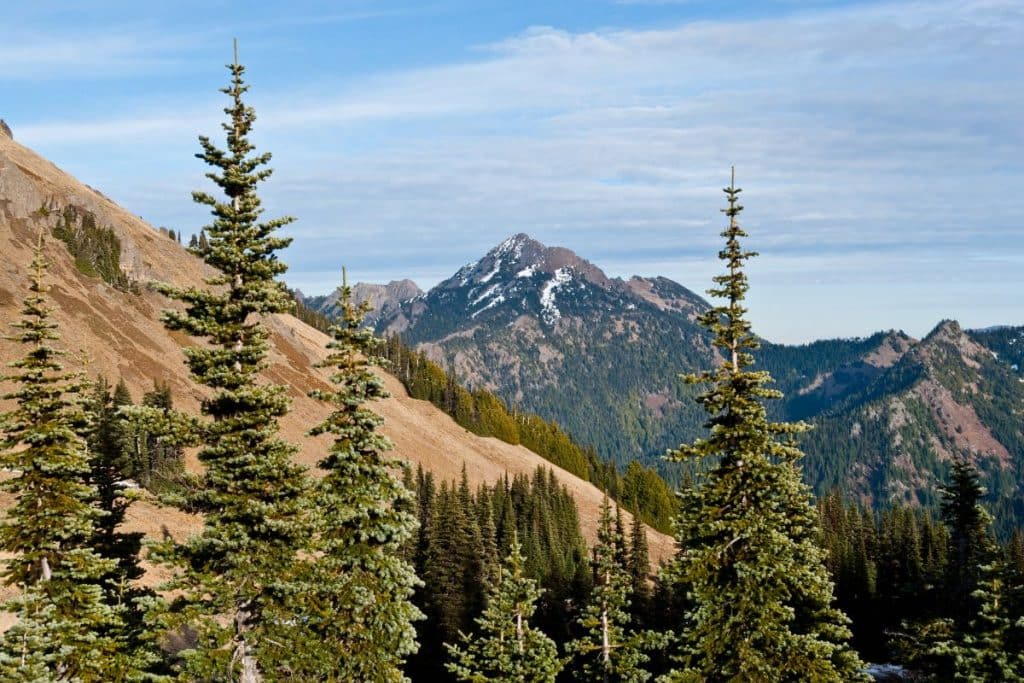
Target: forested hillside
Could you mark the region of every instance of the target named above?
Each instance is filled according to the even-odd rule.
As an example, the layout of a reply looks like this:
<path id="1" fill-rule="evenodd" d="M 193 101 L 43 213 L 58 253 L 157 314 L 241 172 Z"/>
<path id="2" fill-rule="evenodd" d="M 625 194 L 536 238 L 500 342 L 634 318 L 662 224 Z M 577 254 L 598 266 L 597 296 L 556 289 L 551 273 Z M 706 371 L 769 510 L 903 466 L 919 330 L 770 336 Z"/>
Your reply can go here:
<path id="1" fill-rule="evenodd" d="M 716 356 L 694 319 L 708 304 L 685 288 L 664 278 L 609 279 L 600 269 L 565 249 L 546 247 L 522 234 L 512 237 L 425 294 L 399 302 L 390 317 L 380 318 L 377 329 L 399 335 L 450 375 L 477 390 L 492 391 L 514 411 L 530 411 L 555 424 L 621 471 L 637 459 L 676 486 L 694 473 L 687 466 L 665 462 L 662 454 L 676 443 L 696 438 L 704 427 L 691 388 L 674 378 L 714 364 Z M 953 455 L 976 459 L 1001 519 L 1020 520 L 1020 471 L 1024 460 L 1017 383 L 1011 378 L 1020 371 L 1020 327 L 964 333 L 955 323 L 943 323 L 921 343 L 899 331 L 879 332 L 865 338 L 826 340 L 795 346 L 766 343 L 754 353 L 759 366 L 771 372 L 785 399 L 769 408 L 777 419 L 809 421 L 816 429 L 801 438 L 808 455 L 806 478 L 819 494 L 840 486 L 868 505 L 882 507 L 897 502 L 936 506 L 936 482 L 948 474 Z"/>

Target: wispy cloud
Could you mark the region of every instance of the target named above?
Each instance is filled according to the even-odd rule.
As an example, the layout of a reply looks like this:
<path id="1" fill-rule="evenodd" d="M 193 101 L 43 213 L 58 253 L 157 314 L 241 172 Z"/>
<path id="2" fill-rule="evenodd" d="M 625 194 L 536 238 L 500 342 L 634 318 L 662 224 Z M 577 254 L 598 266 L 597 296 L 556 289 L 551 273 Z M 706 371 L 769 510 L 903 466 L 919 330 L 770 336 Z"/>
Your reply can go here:
<path id="1" fill-rule="evenodd" d="M 1024 90 L 1024 6 L 1008 0 L 976 2 L 896 2 L 787 12 L 785 17 L 696 21 L 655 29 L 611 29 L 575 32 L 542 25 L 475 48 L 458 63 L 325 78 L 253 92 L 261 145 L 275 151 L 278 173 L 267 189 L 268 208 L 296 214 L 293 279 L 305 289 L 331 289 L 334 275 L 317 287 L 318 277 L 357 252 L 370 273 L 426 277 L 425 286 L 515 231 L 526 230 L 545 240 L 575 248 L 623 275 L 650 265 L 699 290 L 706 274 L 684 265 L 702 254 L 706 264 L 717 240 L 719 193 L 728 165 L 738 165 L 755 245 L 764 253 L 758 276 L 765 293 L 794 293 L 801 281 L 827 288 L 840 306 L 857 304 L 860 317 L 841 317 L 839 324 L 861 324 L 869 315 L 854 284 L 868 277 L 891 286 L 934 288 L 936 302 L 952 295 L 953 280 L 921 279 L 930 269 L 970 279 L 960 254 L 983 260 L 1024 248 L 1024 202 L 1014 201 L 1024 174 Z M 215 131 L 219 105 L 205 93 L 172 109 L 205 114 L 168 115 L 166 101 L 105 120 L 57 120 L 19 127 L 19 138 L 36 145 L 161 144 Z M 147 199 L 125 178 L 123 197 L 137 196 L 161 223 L 189 226 L 203 218 L 188 207 Z M 166 183 L 181 182 L 183 197 L 199 172 L 183 164 L 168 171 Z M 111 45 L 104 60 L 115 61 L 138 47 Z M 1010 278 L 1015 265 L 991 259 L 992 271 Z M 935 315 L 936 308 L 918 307 L 922 319 Z M 967 289 L 988 286 L 983 273 Z"/>

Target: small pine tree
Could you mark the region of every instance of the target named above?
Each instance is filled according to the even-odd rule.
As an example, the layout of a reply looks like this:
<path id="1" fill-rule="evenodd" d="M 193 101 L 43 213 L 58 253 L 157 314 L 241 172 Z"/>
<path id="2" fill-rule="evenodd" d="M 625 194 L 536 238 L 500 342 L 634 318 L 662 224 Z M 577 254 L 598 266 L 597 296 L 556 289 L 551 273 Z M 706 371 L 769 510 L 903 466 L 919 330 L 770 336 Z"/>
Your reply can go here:
<path id="1" fill-rule="evenodd" d="M 534 580 L 527 578 L 524 571 L 524 559 L 519 541 L 514 536 L 510 553 L 502 567 L 501 580 L 490 587 L 486 608 L 476 621 L 479 633 L 473 637 L 462 633 L 459 645 L 445 644 L 453 661 L 446 663 L 446 667 L 458 680 L 474 683 L 500 682 L 509 683 L 553 683 L 565 664 L 558 656 L 556 644 L 543 633 L 529 624 L 541 591 Z"/>
<path id="2" fill-rule="evenodd" d="M 652 675 L 642 667 L 649 660 L 644 651 L 657 645 L 659 640 L 649 633 L 635 633 L 629 627 L 629 606 L 630 576 L 617 557 L 617 549 L 623 543 L 618 524 L 613 522 L 609 500 L 605 494 L 600 513 L 597 542 L 594 548 L 594 587 L 589 601 L 577 623 L 585 631 L 582 637 L 570 642 L 566 649 L 575 655 L 578 663 L 575 673 L 578 680 L 599 683 L 643 683 Z"/>
<path id="3" fill-rule="evenodd" d="M 708 292 L 727 301 L 701 315 L 700 322 L 711 332 L 725 359 L 716 370 L 687 377 L 687 382 L 713 385 L 698 400 L 709 414 L 710 436 L 679 448 L 671 459 L 694 461 L 709 468 L 695 488 L 680 491 L 681 509 L 676 525 L 680 549 L 675 570 L 689 589 L 694 604 L 683 627 L 684 649 L 677 655 L 682 668 L 670 674 L 667 680 L 736 681 L 868 681 L 859 657 L 847 646 L 851 635 L 846 617 L 833 606 L 833 588 L 823 563 L 823 552 L 818 545 L 817 515 L 797 463 L 802 456 L 792 437 L 807 428 L 804 424 L 769 423 L 762 400 L 781 396 L 765 386 L 772 379 L 768 373 L 746 370 L 754 361 L 749 351 L 758 348 L 742 305 L 748 286 L 743 263 L 756 254 L 742 250 L 740 239 L 747 235 L 737 223 L 739 189 L 732 184 L 727 189 L 729 225 L 722 234 L 727 243 L 720 254 L 729 271 L 714 278 L 718 287 Z"/>
<path id="4" fill-rule="evenodd" d="M 291 675 L 328 680 L 403 681 L 402 663 L 417 647 L 413 622 L 423 616 L 410 601 L 418 582 L 412 567 L 399 553 L 414 533 L 417 523 L 409 490 L 395 476 L 395 472 L 407 469 L 407 463 L 383 456 L 392 444 L 376 430 L 384 421 L 364 405 L 387 396 L 382 380 L 371 369 L 381 362 L 373 353 L 379 342 L 362 322 L 370 307 L 368 302 L 355 306 L 344 273 L 339 301 L 340 319 L 330 329 L 329 356 L 318 365 L 332 370 L 333 391 L 316 390 L 310 395 L 328 403 L 335 409 L 310 435 L 331 434 L 335 438 L 327 456 L 317 463 L 326 474 L 312 495 L 317 517 L 317 529 L 312 551 L 318 559 L 311 564 L 311 589 L 302 597 L 309 602 L 309 630 L 316 643 L 305 670 L 292 670 Z"/>
<path id="5" fill-rule="evenodd" d="M 44 282 L 47 264 L 43 256 L 41 235 L 32 262 L 30 294 L 24 301 L 21 320 L 12 324 L 19 333 L 9 338 L 27 347 L 26 356 L 10 365 L 19 372 L 9 377 L 19 388 L 4 397 L 15 401 L 14 408 L 0 417 L 0 466 L 15 474 L 2 482 L 2 489 L 16 498 L 0 528 L 0 549 L 11 554 L 3 573 L 5 582 L 23 592 L 3 606 L 20 620 L 0 638 L 0 680 L 53 680 L 124 681 L 132 664 L 116 636 L 123 614 L 105 601 L 102 580 L 115 571 L 116 561 L 102 558 L 94 549 L 101 515 L 96 489 L 90 482 L 90 463 L 85 439 L 86 419 L 81 406 L 82 383 L 77 375 L 63 374 L 58 351 L 49 343 L 59 339 L 45 296 L 48 289 Z"/>
<path id="6" fill-rule="evenodd" d="M 181 594 L 166 617 L 169 625 L 186 625 L 197 633 L 197 646 L 184 652 L 186 674 L 200 680 L 222 680 L 225 676 L 251 682 L 271 673 L 275 664 L 263 656 L 272 633 L 280 643 L 281 629 L 293 624 L 298 629 L 305 616 L 293 613 L 295 598 L 304 588 L 294 580 L 309 533 L 305 510 L 310 477 L 291 457 L 297 449 L 277 438 L 278 421 L 289 409 L 284 387 L 257 382 L 257 372 L 265 366 L 269 332 L 261 316 L 290 311 L 292 299 L 277 277 L 287 270 L 275 253 L 291 241 L 273 234 L 291 218 L 264 220 L 256 186 L 270 176 L 269 153 L 254 155 L 249 137 L 256 113 L 242 101 L 247 88 L 236 52 L 229 86 L 221 91 L 228 95 L 227 151 L 219 149 L 206 137 L 200 137 L 202 152 L 197 156 L 215 169 L 206 175 L 227 195 L 223 202 L 204 192 L 193 193 L 194 200 L 210 207 L 215 220 L 200 235 L 201 256 L 220 273 L 207 281 L 208 288 L 162 286 L 163 293 L 186 304 L 185 309 L 165 312 L 165 326 L 205 340 L 205 344 L 185 349 L 186 361 L 196 381 L 211 388 L 213 394 L 202 403 L 202 412 L 210 418 L 203 428 L 203 445 L 198 456 L 205 467 L 201 485 L 189 502 L 205 513 L 203 534 L 175 547 L 164 546 L 160 555 L 180 569 L 180 575 L 168 585 Z"/>

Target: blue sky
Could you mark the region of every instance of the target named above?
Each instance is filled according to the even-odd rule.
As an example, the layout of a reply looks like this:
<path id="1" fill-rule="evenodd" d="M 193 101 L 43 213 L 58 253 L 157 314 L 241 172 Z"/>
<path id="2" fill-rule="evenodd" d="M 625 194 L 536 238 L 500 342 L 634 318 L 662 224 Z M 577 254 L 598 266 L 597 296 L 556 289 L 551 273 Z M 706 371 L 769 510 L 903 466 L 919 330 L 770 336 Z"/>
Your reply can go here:
<path id="1" fill-rule="evenodd" d="M 789 343 L 898 327 L 921 336 L 943 317 L 969 325 L 1024 324 L 1024 8 L 1018 0 L 891 2 L 636 0 L 333 2 L 250 3 L 182 0 L 173 3 L 71 2 L 14 3 L 0 25 L 0 110 L 17 139 L 155 224 L 195 233 L 207 218 L 190 200 L 190 190 L 206 187 L 195 136 L 217 133 L 232 37 L 238 37 L 258 116 L 255 143 L 274 154 L 275 174 L 263 192 L 269 212 L 294 214 L 287 281 L 309 293 L 332 290 L 342 263 L 356 279 L 375 282 L 408 276 L 427 288 L 517 231 L 576 251 L 614 275 L 665 275 L 701 292 L 716 272 L 722 188 L 734 163 L 743 192 L 750 246 L 762 254 L 751 263 L 751 314 L 756 332 Z"/>

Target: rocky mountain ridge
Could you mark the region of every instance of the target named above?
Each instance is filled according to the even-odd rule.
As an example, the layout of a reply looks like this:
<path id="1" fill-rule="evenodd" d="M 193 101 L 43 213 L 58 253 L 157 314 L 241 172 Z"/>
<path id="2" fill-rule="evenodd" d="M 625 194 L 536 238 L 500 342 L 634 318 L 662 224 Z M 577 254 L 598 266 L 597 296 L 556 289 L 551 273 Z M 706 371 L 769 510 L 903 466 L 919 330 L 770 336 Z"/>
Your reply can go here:
<path id="1" fill-rule="evenodd" d="M 709 305 L 692 291 L 666 278 L 610 278 L 598 267 L 566 249 L 545 246 L 522 233 L 508 239 L 431 290 L 404 302 L 376 322 L 379 332 L 396 333 L 471 384 L 492 389 L 510 403 L 557 421 L 583 443 L 594 445 L 602 456 L 622 464 L 636 458 L 655 466 L 666 449 L 702 435 L 705 416 L 693 401 L 695 390 L 678 382 L 678 375 L 711 367 L 717 356 L 693 318 Z M 769 370 L 786 397 L 769 408 L 777 418 L 809 420 L 818 428 L 804 439 L 808 479 L 821 491 L 838 486 L 873 504 L 898 501 L 932 504 L 952 457 L 968 457 L 978 462 L 994 495 L 1024 520 L 1024 509 L 1014 504 L 1024 472 L 1024 388 L 1018 380 L 1024 346 L 1024 327 L 965 332 L 955 321 L 943 321 L 922 341 L 895 330 L 857 339 L 826 340 L 796 347 L 765 342 L 755 356 L 759 367 Z M 670 478 L 680 473 L 665 465 L 662 469 Z"/>

